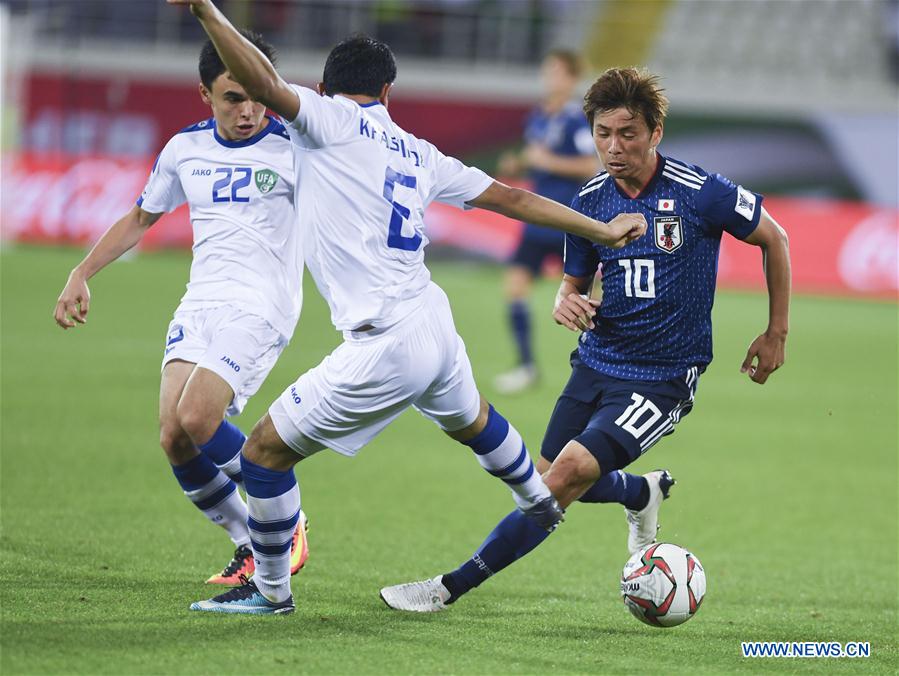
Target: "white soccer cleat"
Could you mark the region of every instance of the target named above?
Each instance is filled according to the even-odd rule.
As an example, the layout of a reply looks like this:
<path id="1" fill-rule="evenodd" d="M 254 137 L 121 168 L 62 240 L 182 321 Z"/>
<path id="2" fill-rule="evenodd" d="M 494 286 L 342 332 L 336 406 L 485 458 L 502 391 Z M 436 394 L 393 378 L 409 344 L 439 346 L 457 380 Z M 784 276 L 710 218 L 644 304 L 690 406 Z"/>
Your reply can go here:
<path id="1" fill-rule="evenodd" d="M 513 369 L 496 377 L 494 381 L 494 386 L 497 391 L 503 394 L 513 394 L 521 392 L 532 387 L 537 383 L 538 377 L 536 367 L 532 365 L 521 365 Z"/>
<path id="2" fill-rule="evenodd" d="M 392 609 L 413 612 L 438 612 L 448 608 L 447 602 L 450 598 L 451 594 L 442 583 L 442 575 L 432 579 L 408 583 L 382 588 L 380 592 L 380 598 Z"/>
<path id="3" fill-rule="evenodd" d="M 676 482 L 667 470 L 656 470 L 642 476 L 647 480 L 649 488 L 649 500 L 645 508 L 638 511 L 624 508 L 629 529 L 628 540 L 628 549 L 632 555 L 644 549 L 654 542 L 659 528 L 658 517 L 660 507 L 664 499 L 668 498 L 670 489 Z"/>

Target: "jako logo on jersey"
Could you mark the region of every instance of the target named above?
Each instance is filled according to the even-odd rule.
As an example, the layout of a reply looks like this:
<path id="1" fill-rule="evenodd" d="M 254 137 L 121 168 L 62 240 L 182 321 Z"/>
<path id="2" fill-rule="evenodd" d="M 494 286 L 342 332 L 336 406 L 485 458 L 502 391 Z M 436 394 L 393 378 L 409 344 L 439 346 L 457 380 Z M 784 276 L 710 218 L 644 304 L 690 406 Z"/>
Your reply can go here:
<path id="1" fill-rule="evenodd" d="M 296 390 L 295 386 L 291 386 L 290 390 L 290 394 L 295 404 L 299 404 L 301 403 L 301 399 L 300 395 L 296 392 Z"/>
<path id="2" fill-rule="evenodd" d="M 683 236 L 682 221 L 680 216 L 660 216 L 653 219 L 654 226 L 655 244 L 658 248 L 670 254 L 683 244 Z"/>
<path id="3" fill-rule="evenodd" d="M 236 372 L 240 372 L 240 367 L 237 363 L 233 361 L 227 356 L 224 356 L 219 360 L 225 362 L 229 366 Z"/>
<path id="4" fill-rule="evenodd" d="M 209 176 L 213 173 L 211 169 L 194 169 L 191 175 L 194 176 Z"/>
<path id="5" fill-rule="evenodd" d="M 255 171 L 255 183 L 258 189 L 262 194 L 266 194 L 272 190 L 276 184 L 280 176 L 274 171 L 267 169 Z"/>

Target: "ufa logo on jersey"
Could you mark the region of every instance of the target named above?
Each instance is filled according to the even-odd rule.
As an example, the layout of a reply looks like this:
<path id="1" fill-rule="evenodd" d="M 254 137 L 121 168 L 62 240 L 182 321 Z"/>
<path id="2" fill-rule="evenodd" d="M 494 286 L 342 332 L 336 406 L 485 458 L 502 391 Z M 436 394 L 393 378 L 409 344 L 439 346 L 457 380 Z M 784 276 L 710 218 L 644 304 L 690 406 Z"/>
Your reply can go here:
<path id="1" fill-rule="evenodd" d="M 660 249 L 670 254 L 683 244 L 683 235 L 682 220 L 680 216 L 659 216 L 654 218 L 654 225 L 655 245 Z"/>
<path id="2" fill-rule="evenodd" d="M 258 189 L 262 194 L 266 194 L 274 188 L 279 178 L 279 175 L 273 171 L 268 169 L 264 169 L 255 171 L 255 183 Z"/>

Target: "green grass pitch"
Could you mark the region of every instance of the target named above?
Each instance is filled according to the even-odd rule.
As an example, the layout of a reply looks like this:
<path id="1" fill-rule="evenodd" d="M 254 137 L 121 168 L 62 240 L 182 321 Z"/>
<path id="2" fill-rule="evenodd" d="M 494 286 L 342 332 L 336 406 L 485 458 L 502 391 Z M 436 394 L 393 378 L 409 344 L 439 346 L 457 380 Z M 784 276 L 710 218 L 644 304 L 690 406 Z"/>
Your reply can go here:
<path id="1" fill-rule="evenodd" d="M 699 615 L 685 626 L 669 630 L 648 628 L 630 617 L 618 597 L 617 578 L 626 559 L 624 517 L 617 506 L 574 505 L 564 526 L 533 553 L 440 615 L 412 616 L 389 611 L 378 599 L 379 587 L 448 571 L 467 557 L 512 505 L 508 490 L 481 470 L 470 454 L 410 410 L 354 460 L 327 453 L 298 465 L 303 504 L 311 519 L 311 559 L 292 584 L 298 612 L 288 617 L 222 617 L 187 612 L 188 603 L 216 592 L 201 583 L 231 556 L 231 543 L 182 497 L 157 444 L 158 370 L 167 323 L 186 282 L 189 261 L 185 254 L 154 254 L 114 265 L 95 279 L 89 325 L 65 333 L 54 326 L 50 311 L 79 251 L 7 247 L 2 254 L 2 536 L 0 579 L 2 673 L 579 673 L 864 672 L 897 673 L 897 307 L 890 303 L 796 297 L 786 365 L 764 388 L 737 372 L 746 347 L 767 321 L 764 295 L 721 292 L 715 308 L 716 360 L 701 380 L 694 413 L 632 469 L 670 468 L 679 482 L 662 511 L 662 538 L 692 548 L 707 569 L 709 592 Z M 548 310 L 556 284 L 547 280 L 536 289 L 537 345 L 545 376 L 538 390 L 519 397 L 501 397 L 490 389 L 491 378 L 512 363 L 497 267 L 444 262 L 432 265 L 434 278 L 447 290 L 481 384 L 488 397 L 518 426 L 535 456 L 548 416 L 566 378 L 574 336 L 550 322 Z M 280 391 L 339 342 L 323 303 L 307 279 L 304 311 L 296 337 L 239 422 L 247 431 Z M 743 659 L 741 640 L 871 641 L 869 659 Z"/>

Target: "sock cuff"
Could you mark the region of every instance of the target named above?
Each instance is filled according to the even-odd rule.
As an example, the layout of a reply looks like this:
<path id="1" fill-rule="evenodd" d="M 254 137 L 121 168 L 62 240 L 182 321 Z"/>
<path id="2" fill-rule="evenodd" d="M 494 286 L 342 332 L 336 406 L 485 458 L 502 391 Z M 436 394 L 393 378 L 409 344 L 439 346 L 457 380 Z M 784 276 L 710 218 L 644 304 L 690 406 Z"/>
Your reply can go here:
<path id="1" fill-rule="evenodd" d="M 473 438 L 463 443 L 471 448 L 477 455 L 484 455 L 498 448 L 508 436 L 510 428 L 508 421 L 500 414 L 496 411 L 492 405 L 489 405 L 488 416 L 486 424 L 483 430 Z"/>
<path id="2" fill-rule="evenodd" d="M 241 455 L 241 467 L 244 485 L 249 496 L 257 498 L 270 498 L 282 495 L 293 489 L 297 484 L 295 476 L 292 470 L 280 471 L 267 468 L 248 460 L 245 456 Z"/>
<path id="3" fill-rule="evenodd" d="M 172 465 L 172 470 L 176 478 L 185 490 L 196 490 L 206 485 L 214 479 L 215 479 L 219 472 L 218 468 L 210 458 L 202 453 L 200 453 L 194 458 L 180 465 Z"/>
<path id="4" fill-rule="evenodd" d="M 246 437 L 239 428 L 234 425 L 227 420 L 223 420 L 211 438 L 205 443 L 198 446 L 201 451 L 209 455 L 216 463 L 223 464 L 234 457 L 243 445 L 246 439 Z"/>

